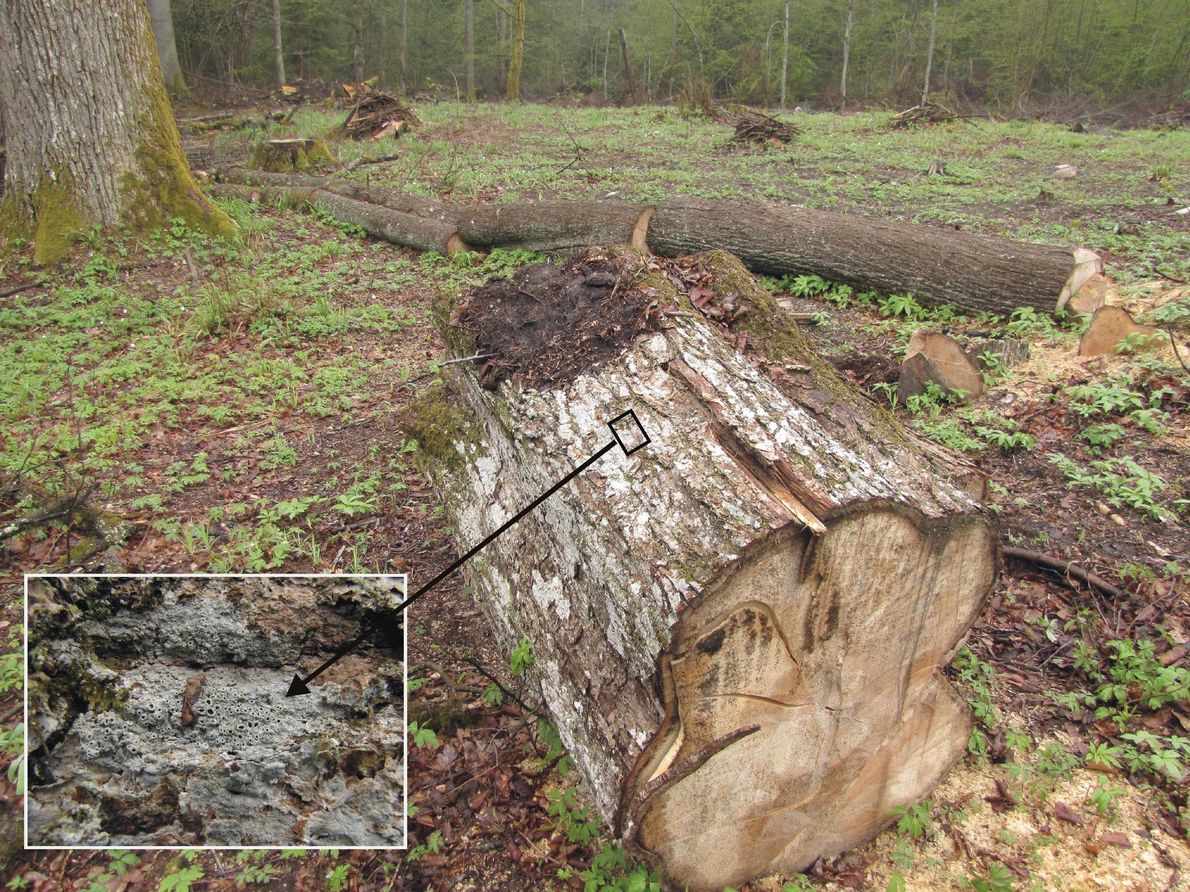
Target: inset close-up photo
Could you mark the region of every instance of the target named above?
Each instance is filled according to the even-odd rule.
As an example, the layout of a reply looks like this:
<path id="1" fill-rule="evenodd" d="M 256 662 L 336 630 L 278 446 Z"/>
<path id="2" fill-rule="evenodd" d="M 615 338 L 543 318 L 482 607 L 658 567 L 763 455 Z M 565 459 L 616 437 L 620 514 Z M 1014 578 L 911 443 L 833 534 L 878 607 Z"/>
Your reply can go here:
<path id="1" fill-rule="evenodd" d="M 27 578 L 27 706 L 29 762 L 26 839 L 28 847 L 235 846 L 403 847 L 405 843 L 405 644 L 400 604 L 406 591 L 404 576 L 39 576 Z"/>

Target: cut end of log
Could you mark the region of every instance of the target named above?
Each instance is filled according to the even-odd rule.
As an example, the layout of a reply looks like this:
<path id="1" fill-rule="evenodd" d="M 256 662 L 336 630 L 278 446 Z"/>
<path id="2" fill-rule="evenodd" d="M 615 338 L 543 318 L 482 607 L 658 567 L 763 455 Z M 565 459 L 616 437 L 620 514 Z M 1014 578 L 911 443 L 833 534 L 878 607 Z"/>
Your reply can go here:
<path id="1" fill-rule="evenodd" d="M 912 803 L 932 787 L 964 752 L 970 729 L 969 709 L 939 672 L 980 609 L 996 572 L 996 549 L 990 525 L 977 515 L 932 524 L 899 509 L 854 512 L 833 522 L 824 536 L 778 534 L 745 556 L 723 582 L 684 612 L 662 669 L 666 717 L 628 786 L 626 815 L 635 826 L 634 844 L 663 864 L 671 879 L 692 889 L 719 889 L 771 871 L 793 872 L 869 839 L 889 823 L 894 808 Z"/>
<path id="2" fill-rule="evenodd" d="M 453 257 L 460 253 L 470 253 L 473 249 L 460 236 L 457 232 L 451 234 L 447 240 L 445 247 L 444 252 L 448 257 Z"/>
<path id="3" fill-rule="evenodd" d="M 637 219 L 633 226 L 630 238 L 630 246 L 635 250 L 646 254 L 651 253 L 647 241 L 649 224 L 654 212 L 654 207 L 646 207 Z"/>
<path id="4" fill-rule="evenodd" d="M 1074 266 L 1058 297 L 1055 307 L 1055 312 L 1065 309 L 1072 299 L 1093 276 L 1102 274 L 1103 270 L 1102 260 L 1098 254 L 1087 249 L 1079 248 L 1072 252 Z"/>
<path id="5" fill-rule="evenodd" d="M 1103 306 L 1096 311 L 1089 326 L 1080 339 L 1078 351 L 1080 356 L 1114 355 L 1124 348 L 1147 350 L 1166 344 L 1166 336 L 1156 327 L 1136 323 L 1128 312 L 1117 306 Z"/>
<path id="6" fill-rule="evenodd" d="M 910 397 L 925 393 L 927 383 L 935 384 L 947 392 L 960 394 L 964 402 L 972 401 L 982 395 L 984 387 L 983 376 L 976 362 L 960 344 L 949 336 L 940 333 L 917 331 L 911 338 L 901 372 L 897 397 L 904 403 Z"/>

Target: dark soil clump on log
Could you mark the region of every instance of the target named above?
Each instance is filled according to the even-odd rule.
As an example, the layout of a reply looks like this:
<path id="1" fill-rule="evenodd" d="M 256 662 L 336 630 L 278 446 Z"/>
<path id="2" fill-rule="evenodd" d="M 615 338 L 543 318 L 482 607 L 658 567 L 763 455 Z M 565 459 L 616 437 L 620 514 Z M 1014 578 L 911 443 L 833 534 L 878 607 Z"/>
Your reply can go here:
<path id="1" fill-rule="evenodd" d="M 564 384 L 622 352 L 621 346 L 643 332 L 658 329 L 651 293 L 633 288 L 634 270 L 632 263 L 584 255 L 557 265 L 546 263 L 525 267 L 510 279 L 494 281 L 476 290 L 453 314 L 452 322 L 474 338 L 480 381 L 489 390 L 508 378 L 530 387 L 548 388 Z"/>

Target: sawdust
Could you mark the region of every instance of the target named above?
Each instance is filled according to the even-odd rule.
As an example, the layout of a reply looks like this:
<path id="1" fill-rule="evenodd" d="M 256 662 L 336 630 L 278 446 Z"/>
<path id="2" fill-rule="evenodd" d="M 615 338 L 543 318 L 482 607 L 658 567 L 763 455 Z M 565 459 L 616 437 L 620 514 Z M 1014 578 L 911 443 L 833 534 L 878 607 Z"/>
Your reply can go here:
<path id="1" fill-rule="evenodd" d="M 934 803 L 966 801 L 967 820 L 957 827 L 965 838 L 967 852 L 950 835 L 940 831 L 928 842 L 915 847 L 914 868 L 904 872 L 907 890 L 952 889 L 959 877 L 984 877 L 992 863 L 1012 864 L 1028 878 L 1017 876 L 1018 888 L 1086 890 L 1156 890 L 1169 888 L 1179 869 L 1190 865 L 1190 845 L 1151 826 L 1155 809 L 1145 793 L 1117 775 L 1109 778 L 1112 784 L 1125 790 L 1108 816 L 1099 816 L 1087 800 L 1102 774 L 1079 770 L 1072 779 L 1059 783 L 1044 802 L 1028 796 L 1020 806 L 998 813 L 983 798 L 997 794 L 995 779 L 1004 775 L 1003 767 L 960 764 L 930 797 Z M 878 855 L 868 874 L 869 889 L 885 889 L 895 867 L 889 856 L 900 837 L 894 829 L 882 833 L 865 851 Z M 1071 824 L 1056 817 L 1055 806 L 1059 802 L 1066 804 L 1086 823 Z M 1104 834 L 1123 834 L 1117 839 L 1128 846 L 1104 841 Z M 826 889 L 845 888 L 832 883 Z"/>

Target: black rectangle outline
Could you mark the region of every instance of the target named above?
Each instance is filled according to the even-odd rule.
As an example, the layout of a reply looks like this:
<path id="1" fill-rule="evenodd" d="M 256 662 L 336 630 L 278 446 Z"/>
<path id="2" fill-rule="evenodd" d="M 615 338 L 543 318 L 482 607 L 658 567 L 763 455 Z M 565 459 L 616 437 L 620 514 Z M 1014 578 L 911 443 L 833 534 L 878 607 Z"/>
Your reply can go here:
<path id="1" fill-rule="evenodd" d="M 649 444 L 651 441 L 649 436 L 633 410 L 630 408 L 607 423 L 617 444 L 627 456 Z M 630 449 L 626 447 L 615 425 L 629 416 L 643 437 L 643 441 Z"/>

